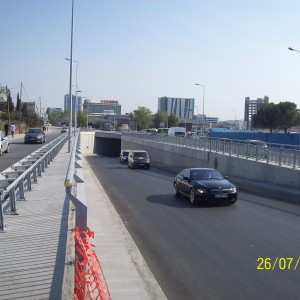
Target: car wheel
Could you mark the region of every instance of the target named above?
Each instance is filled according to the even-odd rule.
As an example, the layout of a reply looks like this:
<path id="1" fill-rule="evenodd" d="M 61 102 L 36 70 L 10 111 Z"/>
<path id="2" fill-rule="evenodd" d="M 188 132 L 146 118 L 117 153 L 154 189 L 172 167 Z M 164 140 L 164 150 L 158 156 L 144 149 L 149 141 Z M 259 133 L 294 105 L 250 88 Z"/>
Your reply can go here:
<path id="1" fill-rule="evenodd" d="M 7 154 L 9 151 L 9 145 L 8 145 L 6 150 L 5 151 Z"/>
<path id="2" fill-rule="evenodd" d="M 3 154 L 2 148 L 0 148 L 0 156 L 4 155 Z"/>
<path id="3" fill-rule="evenodd" d="M 190 191 L 190 195 L 189 196 L 191 204 L 195 205 L 194 204 L 196 203 L 195 196 L 194 188 L 191 188 Z"/>
<path id="4" fill-rule="evenodd" d="M 179 193 L 177 184 L 175 183 L 174 182 L 173 188 L 174 196 L 176 197 L 180 197 L 180 193 Z"/>

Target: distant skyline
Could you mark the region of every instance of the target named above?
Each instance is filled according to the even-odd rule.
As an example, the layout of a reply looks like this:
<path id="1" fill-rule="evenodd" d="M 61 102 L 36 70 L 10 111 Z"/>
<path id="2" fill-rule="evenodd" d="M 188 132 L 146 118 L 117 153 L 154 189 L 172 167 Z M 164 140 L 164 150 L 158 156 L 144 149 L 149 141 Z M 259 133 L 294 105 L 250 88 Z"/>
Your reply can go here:
<path id="1" fill-rule="evenodd" d="M 159 97 L 195 98 L 195 113 L 202 114 L 203 100 L 203 88 L 194 84 L 198 83 L 205 86 L 205 115 L 225 120 L 243 119 L 245 98 L 256 99 L 268 96 L 270 102 L 292 101 L 300 108 L 300 53 L 288 50 L 289 47 L 300 50 L 299 22 L 300 18 L 300 2 L 287 0 L 197 0 L 75 0 L 74 15 L 74 30 L 73 59 L 78 61 L 78 89 L 82 91 L 81 96 L 96 101 L 105 99 L 118 100 L 122 107 L 122 113 L 130 113 L 139 106 L 144 106 L 156 113 Z M 64 108 L 64 96 L 69 93 L 69 62 L 64 59 L 70 57 L 71 0 L 0 0 L 1 14 L 0 83 L 9 87 L 15 99 L 22 81 L 25 89 L 22 96 L 22 101 L 37 101 L 41 97 L 42 108 L 53 107 Z M 75 86 L 76 64 L 74 64 L 73 83 Z"/>

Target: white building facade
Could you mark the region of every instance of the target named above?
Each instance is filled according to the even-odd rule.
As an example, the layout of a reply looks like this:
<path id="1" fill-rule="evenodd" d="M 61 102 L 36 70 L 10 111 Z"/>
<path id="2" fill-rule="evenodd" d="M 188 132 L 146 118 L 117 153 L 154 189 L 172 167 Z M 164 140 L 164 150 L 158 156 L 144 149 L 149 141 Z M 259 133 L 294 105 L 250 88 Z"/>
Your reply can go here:
<path id="1" fill-rule="evenodd" d="M 194 107 L 195 99 L 193 98 L 179 98 L 169 97 L 163 96 L 165 97 L 159 97 L 158 100 L 158 111 L 161 112 L 167 112 L 168 115 L 172 114 L 176 115 L 179 119 L 180 120 L 193 120 L 194 118 Z"/>

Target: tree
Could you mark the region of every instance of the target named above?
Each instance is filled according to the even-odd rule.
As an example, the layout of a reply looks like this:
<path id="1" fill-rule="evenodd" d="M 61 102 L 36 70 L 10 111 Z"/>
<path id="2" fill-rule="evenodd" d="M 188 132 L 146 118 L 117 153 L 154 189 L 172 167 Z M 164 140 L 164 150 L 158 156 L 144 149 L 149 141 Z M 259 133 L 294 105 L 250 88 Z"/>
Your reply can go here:
<path id="1" fill-rule="evenodd" d="M 276 106 L 278 107 L 279 123 L 278 129 L 280 129 L 284 131 L 284 133 L 287 133 L 290 128 L 297 125 L 300 125 L 300 114 L 295 103 L 289 102 L 281 102 Z"/>
<path id="2" fill-rule="evenodd" d="M 9 89 L 6 88 L 7 92 L 7 101 L 6 108 L 8 113 L 14 112 L 14 103 L 13 103 L 11 95 Z"/>
<path id="3" fill-rule="evenodd" d="M 168 117 L 168 125 L 169 129 L 171 127 L 175 127 L 179 124 L 179 120 L 177 116 L 174 114 L 170 114 Z"/>
<path id="4" fill-rule="evenodd" d="M 252 124 L 251 124 L 253 128 L 265 128 L 269 129 L 272 134 L 273 130 L 277 129 L 279 125 L 279 117 L 277 105 L 273 103 L 268 103 L 270 104 L 263 104 L 256 114 L 252 116 Z"/>
<path id="5" fill-rule="evenodd" d="M 38 116 L 38 115 L 34 110 L 30 109 L 28 109 L 27 103 L 24 103 L 21 110 L 23 118 L 23 119 L 28 127 L 41 126 L 42 126 L 43 122 L 42 118 Z"/>
<path id="6" fill-rule="evenodd" d="M 163 127 L 166 127 L 168 122 L 168 117 L 166 112 L 158 112 L 152 115 L 152 127 L 157 128 L 162 127 L 160 126 L 162 122 L 165 124 Z"/>
<path id="7" fill-rule="evenodd" d="M 17 97 L 17 102 L 15 111 L 19 113 L 21 112 L 21 100 L 18 92 Z"/>
<path id="8" fill-rule="evenodd" d="M 86 127 L 87 123 L 87 113 L 85 112 L 78 112 L 77 117 L 77 123 L 78 127 Z"/>
<path id="9" fill-rule="evenodd" d="M 290 128 L 297 125 L 300 125 L 300 114 L 297 108 L 296 104 L 289 102 L 281 102 L 278 104 L 271 103 L 262 105 L 257 114 L 252 116 L 252 128 L 268 128 L 271 133 L 276 129 L 283 130 L 286 134 Z"/>
<path id="10" fill-rule="evenodd" d="M 152 123 L 152 114 L 150 110 L 148 108 L 139 106 L 138 109 L 133 111 L 133 121 L 136 123 L 137 127 L 138 130 L 145 129 L 149 128 Z"/>

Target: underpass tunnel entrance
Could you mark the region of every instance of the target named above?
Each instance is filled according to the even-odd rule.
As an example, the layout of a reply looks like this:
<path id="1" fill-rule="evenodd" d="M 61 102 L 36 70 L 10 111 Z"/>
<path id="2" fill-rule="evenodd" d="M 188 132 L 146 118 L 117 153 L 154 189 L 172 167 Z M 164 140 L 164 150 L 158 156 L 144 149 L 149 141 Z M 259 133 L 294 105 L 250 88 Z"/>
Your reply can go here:
<path id="1" fill-rule="evenodd" d="M 114 138 L 110 138 L 106 137 L 107 138 L 101 137 L 96 137 L 95 140 L 95 153 L 98 155 L 103 155 L 108 156 L 117 157 L 120 155 L 121 149 L 121 140 L 119 137 L 118 139 Z"/>

